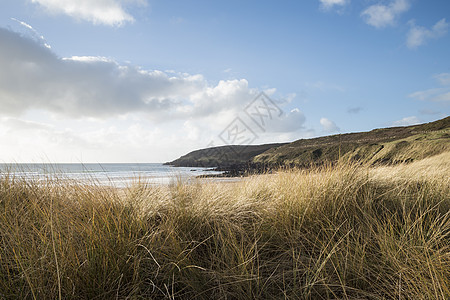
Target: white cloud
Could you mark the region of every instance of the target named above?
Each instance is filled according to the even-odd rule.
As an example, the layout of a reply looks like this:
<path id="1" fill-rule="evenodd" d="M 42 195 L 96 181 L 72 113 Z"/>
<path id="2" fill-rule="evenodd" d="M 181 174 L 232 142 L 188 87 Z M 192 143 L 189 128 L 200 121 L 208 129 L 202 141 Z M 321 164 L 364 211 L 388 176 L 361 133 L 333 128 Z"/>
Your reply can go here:
<path id="1" fill-rule="evenodd" d="M 215 86 L 204 86 L 204 88 L 198 90 L 190 95 L 190 99 L 193 105 L 189 106 L 183 106 L 178 108 L 178 112 L 189 113 L 193 116 L 210 115 L 216 112 L 231 110 L 238 108 L 244 107 L 246 103 L 250 101 L 257 95 L 258 91 L 255 89 L 250 89 L 248 85 L 248 81 L 244 79 L 234 79 L 232 80 L 222 80 Z"/>
<path id="2" fill-rule="evenodd" d="M 146 5 L 146 0 L 63 0 L 30 0 L 34 3 L 37 3 L 51 13 L 56 14 L 65 14 L 73 18 L 83 20 L 97 24 L 102 24 L 112 26 L 120 26 L 125 23 L 134 21 L 134 18 L 130 14 L 125 11 L 124 6 L 129 4 Z"/>
<path id="3" fill-rule="evenodd" d="M 300 109 L 294 108 L 288 113 L 283 114 L 279 117 L 276 117 L 267 124 L 267 132 L 291 132 L 299 130 L 304 128 L 304 124 L 306 119 L 303 113 Z"/>
<path id="4" fill-rule="evenodd" d="M 419 124 L 422 122 L 415 116 L 409 116 L 411 117 L 406 117 L 400 120 L 392 122 L 392 126 L 406 126 Z"/>
<path id="5" fill-rule="evenodd" d="M 21 21 L 15 18 L 11 18 L 11 20 L 18 22 L 19 24 L 31 30 L 31 31 L 36 32 L 34 28 L 30 25 L 23 21 Z"/>
<path id="6" fill-rule="evenodd" d="M 410 6 L 409 0 L 393 0 L 390 4 L 386 5 L 380 4 L 376 4 L 371 6 L 364 10 L 361 14 L 366 23 L 377 28 L 382 28 L 394 25 L 397 18 L 401 14 L 409 10 Z"/>
<path id="7" fill-rule="evenodd" d="M 183 130 L 185 131 L 186 135 L 186 137 L 190 140 L 197 141 L 200 139 L 201 131 L 199 127 L 199 126 L 196 125 L 194 121 L 190 119 L 190 120 L 185 121 L 183 125 Z"/>
<path id="8" fill-rule="evenodd" d="M 351 1 L 349 0 L 320 0 L 321 6 L 323 9 L 327 10 L 331 9 L 336 6 L 343 6 L 347 4 Z"/>
<path id="9" fill-rule="evenodd" d="M 62 58 L 62 60 L 70 61 L 74 61 L 90 63 L 101 62 L 110 63 L 114 63 L 114 60 L 99 56 L 71 56 L 73 57 Z"/>
<path id="10" fill-rule="evenodd" d="M 410 30 L 407 36 L 407 46 L 412 49 L 420 46 L 424 44 L 431 39 L 437 39 L 446 35 L 448 31 L 449 25 L 444 18 L 439 21 L 430 29 L 424 28 L 426 27 L 417 26 L 414 22 L 410 22 L 411 26 Z"/>
<path id="11" fill-rule="evenodd" d="M 320 121 L 321 126 L 322 124 L 322 128 L 324 132 L 329 133 L 339 132 L 340 130 L 338 126 L 332 121 L 326 118 L 321 118 Z"/>

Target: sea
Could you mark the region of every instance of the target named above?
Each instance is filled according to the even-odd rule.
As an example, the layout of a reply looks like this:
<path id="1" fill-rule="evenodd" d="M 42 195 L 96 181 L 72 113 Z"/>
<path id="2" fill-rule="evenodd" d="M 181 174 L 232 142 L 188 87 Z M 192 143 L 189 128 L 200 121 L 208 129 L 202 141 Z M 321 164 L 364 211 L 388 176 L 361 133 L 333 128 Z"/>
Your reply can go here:
<path id="1" fill-rule="evenodd" d="M 161 184 L 170 184 L 178 182 L 189 182 L 201 175 L 215 175 L 223 173 L 215 171 L 211 168 L 191 167 L 175 167 L 158 163 L 66 163 L 47 164 L 37 163 L 18 163 L 14 164 L 0 163 L 0 177 L 12 179 L 12 178 L 30 180 L 37 182 L 44 182 L 48 180 L 57 180 L 61 182 L 68 181 L 83 184 L 119 187 L 126 187 L 138 183 L 152 184 L 156 185 Z"/>

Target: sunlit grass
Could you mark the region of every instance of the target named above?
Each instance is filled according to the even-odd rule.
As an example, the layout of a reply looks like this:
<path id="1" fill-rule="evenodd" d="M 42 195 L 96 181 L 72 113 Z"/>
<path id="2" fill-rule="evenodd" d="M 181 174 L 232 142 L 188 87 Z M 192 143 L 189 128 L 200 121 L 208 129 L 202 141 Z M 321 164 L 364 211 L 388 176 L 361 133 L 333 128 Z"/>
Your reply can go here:
<path id="1" fill-rule="evenodd" d="M 448 154 L 407 165 L 373 168 L 342 164 L 305 170 L 290 170 L 268 175 L 254 176 L 235 183 L 205 182 L 154 186 L 143 183 L 124 189 L 115 189 L 96 185 L 68 184 L 55 180 L 37 182 L 5 176 L 0 182 L 0 298 L 11 299 L 137 299 L 141 298 L 267 299 L 448 299 L 450 295 L 450 191 Z"/>

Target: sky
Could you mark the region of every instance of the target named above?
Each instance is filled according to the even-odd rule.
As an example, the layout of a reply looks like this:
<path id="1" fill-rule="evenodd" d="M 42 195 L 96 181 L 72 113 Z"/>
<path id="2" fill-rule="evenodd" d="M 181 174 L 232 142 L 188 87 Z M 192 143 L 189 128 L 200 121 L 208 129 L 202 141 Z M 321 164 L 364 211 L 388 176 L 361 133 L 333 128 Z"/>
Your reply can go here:
<path id="1" fill-rule="evenodd" d="M 0 4 L 0 162 L 100 163 L 117 162 L 137 163 L 170 161 L 193 150 L 220 145 L 283 142 L 332 134 L 365 131 L 384 127 L 409 125 L 433 121 L 448 116 L 450 111 L 450 0 L 320 0 L 298 1 L 123 0 L 2 0 Z"/>

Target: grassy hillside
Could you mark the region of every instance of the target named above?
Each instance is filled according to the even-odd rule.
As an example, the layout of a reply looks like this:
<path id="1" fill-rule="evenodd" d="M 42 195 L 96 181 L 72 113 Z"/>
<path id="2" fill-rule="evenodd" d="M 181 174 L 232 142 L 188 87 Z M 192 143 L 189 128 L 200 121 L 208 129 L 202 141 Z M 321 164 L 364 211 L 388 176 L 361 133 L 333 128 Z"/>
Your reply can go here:
<path id="1" fill-rule="evenodd" d="M 123 190 L 56 180 L 44 182 L 26 181 L 3 174 L 0 181 L 0 298 L 5 299 L 371 299 L 450 299 L 450 152 L 407 164 L 371 168 L 347 163 L 302 170 L 287 170 L 274 174 L 249 177 L 234 183 L 203 182 L 167 186 L 135 185 Z"/>
<path id="2" fill-rule="evenodd" d="M 404 161 L 408 162 L 445 152 L 450 150 L 450 116 L 434 122 L 412 126 L 377 129 L 367 132 L 342 134 L 309 139 L 303 139 L 284 144 L 272 144 L 253 146 L 227 146 L 211 148 L 194 151 L 170 163 L 175 166 L 231 167 L 230 170 L 237 174 L 243 173 L 239 170 L 250 166 L 258 170 L 266 167 L 291 166 L 305 166 L 318 165 L 328 162 L 334 162 L 342 158 L 346 158 L 357 161 L 368 162 L 372 164 L 385 164 L 396 163 Z"/>
<path id="3" fill-rule="evenodd" d="M 232 145 L 215 147 L 193 151 L 167 164 L 179 167 L 211 167 L 226 166 L 244 164 L 252 160 L 256 156 L 270 149 L 285 145 L 284 144 L 279 144 L 250 145 Z"/>
<path id="4" fill-rule="evenodd" d="M 393 164 L 405 161 L 409 162 L 438 154 L 450 150 L 450 118 L 446 118 L 435 123 L 406 127 L 379 129 L 368 132 L 346 134 L 330 136 L 313 139 L 300 140 L 265 152 L 253 158 L 253 162 L 267 164 L 307 166 L 311 164 L 318 164 L 336 161 L 340 158 L 345 158 L 375 164 L 384 163 Z"/>

